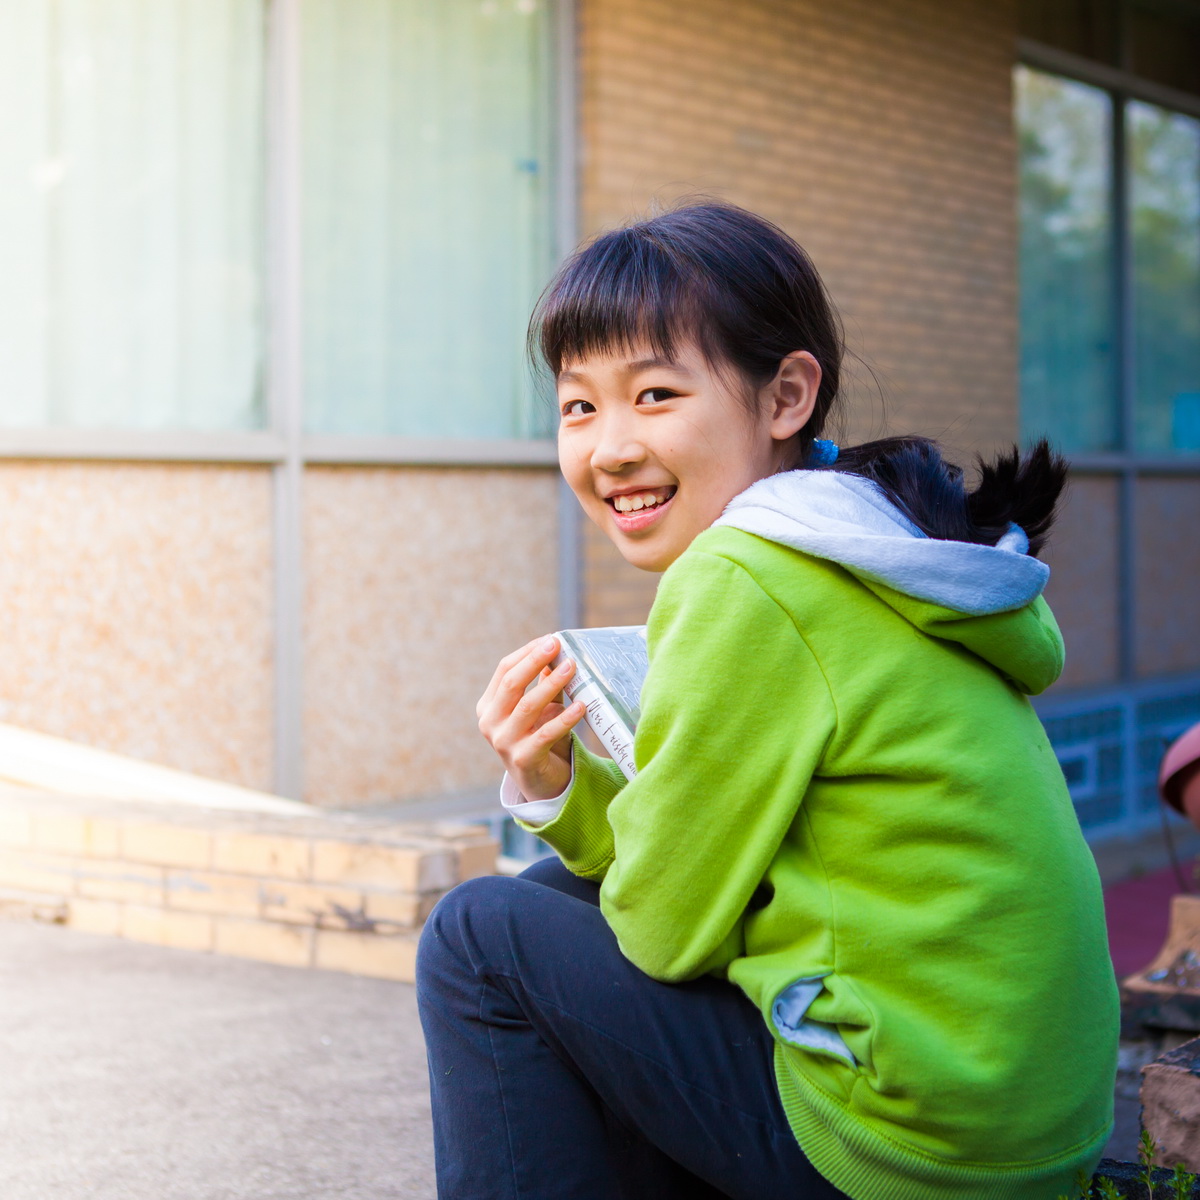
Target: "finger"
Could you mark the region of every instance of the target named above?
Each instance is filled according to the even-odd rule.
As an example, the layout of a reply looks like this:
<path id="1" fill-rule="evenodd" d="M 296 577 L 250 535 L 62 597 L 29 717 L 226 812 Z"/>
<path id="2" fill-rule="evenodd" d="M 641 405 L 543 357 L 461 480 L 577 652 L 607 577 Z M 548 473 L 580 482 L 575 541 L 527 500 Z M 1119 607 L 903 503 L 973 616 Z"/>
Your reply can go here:
<path id="1" fill-rule="evenodd" d="M 557 698 L 574 673 L 575 665 L 571 660 L 567 660 L 549 673 L 539 671 L 536 685 L 525 691 L 515 703 L 505 731 L 506 736 L 511 739 L 519 738 L 539 725 L 543 710 Z"/>
<path id="2" fill-rule="evenodd" d="M 563 704 L 555 701 L 546 705 L 539 715 L 535 724 L 535 728 L 539 728 L 548 721 L 557 717 L 565 710 Z"/>
<path id="3" fill-rule="evenodd" d="M 586 707 L 582 702 L 576 701 L 569 705 L 559 714 L 546 722 L 531 735 L 543 746 L 550 747 L 568 735 L 586 714 Z"/>
<path id="4" fill-rule="evenodd" d="M 575 673 L 576 666 L 573 660 L 567 659 L 552 669 L 549 665 L 541 670 L 537 679 L 537 683 L 526 692 L 525 698 L 535 701 L 539 713 L 559 695 Z"/>
<path id="5" fill-rule="evenodd" d="M 480 730 L 496 749 L 500 727 L 511 719 L 526 690 L 558 653 L 559 643 L 553 636 L 535 640 L 526 647 L 527 653 L 510 655 L 507 660 L 510 664 L 498 680 L 494 688 L 477 703 L 477 716 Z M 529 720 L 521 719 L 517 724 L 517 730 L 522 731 L 528 728 Z M 529 710 L 529 706 L 523 706 L 523 715 Z"/>
<path id="6" fill-rule="evenodd" d="M 502 658 L 495 669 L 484 693 L 484 699 L 489 698 L 495 691 L 500 681 L 509 669 L 530 653 L 540 639 L 534 639 Z"/>
<path id="7" fill-rule="evenodd" d="M 552 675 L 551 667 L 547 666 L 542 668 L 539 674 L 539 680 L 543 680 L 547 679 Z M 477 713 L 482 716 L 484 709 L 484 704 L 482 700 L 477 706 Z M 544 708 L 541 715 L 537 719 L 537 723 L 544 719 L 545 713 Z M 525 696 L 528 696 L 528 691 Z"/>
<path id="8" fill-rule="evenodd" d="M 509 668 L 501 679 L 492 698 L 492 704 L 506 715 L 512 712 L 531 683 L 537 678 L 541 671 L 558 653 L 558 642 L 556 638 L 550 637 L 539 640 L 529 653 Z"/>
<path id="9" fill-rule="evenodd" d="M 482 708 L 491 701 L 495 694 L 501 680 L 509 669 L 528 655 L 543 638 L 535 638 L 518 649 L 501 659 L 494 672 L 477 706 L 477 715 L 482 715 Z"/>
<path id="10" fill-rule="evenodd" d="M 548 755 L 553 753 L 558 743 L 569 742 L 571 731 L 586 715 L 586 706 L 580 702 L 574 702 L 565 708 L 555 705 L 558 711 L 538 728 L 528 732 L 513 745 L 510 752 L 511 762 L 521 770 L 536 770 L 544 763 Z"/>

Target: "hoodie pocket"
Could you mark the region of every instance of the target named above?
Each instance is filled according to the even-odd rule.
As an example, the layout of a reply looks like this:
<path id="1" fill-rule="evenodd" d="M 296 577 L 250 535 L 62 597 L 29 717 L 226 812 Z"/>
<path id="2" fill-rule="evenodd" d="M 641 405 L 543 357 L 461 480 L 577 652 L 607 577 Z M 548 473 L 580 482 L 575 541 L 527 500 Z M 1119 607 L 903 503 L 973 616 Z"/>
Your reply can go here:
<path id="1" fill-rule="evenodd" d="M 857 1067 L 857 1060 L 843 1039 L 836 1026 L 808 1018 L 807 1013 L 813 1002 L 823 989 L 827 973 L 801 977 L 792 982 L 777 995 L 771 1007 L 772 1022 L 781 1039 L 791 1045 L 841 1060 L 851 1067 Z"/>

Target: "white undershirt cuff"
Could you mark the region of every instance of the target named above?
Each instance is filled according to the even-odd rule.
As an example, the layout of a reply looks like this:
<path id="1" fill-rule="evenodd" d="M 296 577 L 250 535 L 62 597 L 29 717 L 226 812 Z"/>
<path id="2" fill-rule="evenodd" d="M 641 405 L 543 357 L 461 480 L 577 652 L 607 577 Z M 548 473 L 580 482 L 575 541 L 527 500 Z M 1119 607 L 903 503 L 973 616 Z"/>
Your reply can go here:
<path id="1" fill-rule="evenodd" d="M 506 812 L 527 824 L 534 826 L 542 826 L 554 820 L 561 812 L 574 781 L 574 746 L 572 742 L 570 763 L 571 772 L 567 785 L 558 796 L 547 799 L 528 800 L 517 788 L 506 771 L 500 789 L 500 801 Z"/>

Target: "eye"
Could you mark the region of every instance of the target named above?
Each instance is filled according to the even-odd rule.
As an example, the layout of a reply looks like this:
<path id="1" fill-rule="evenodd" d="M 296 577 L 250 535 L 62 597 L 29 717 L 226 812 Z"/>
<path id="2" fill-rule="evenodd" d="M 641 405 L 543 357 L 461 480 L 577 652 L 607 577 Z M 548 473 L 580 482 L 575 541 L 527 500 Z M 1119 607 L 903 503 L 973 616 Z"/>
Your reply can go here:
<path id="1" fill-rule="evenodd" d="M 637 398 L 639 403 L 646 403 L 652 406 L 673 398 L 680 394 L 665 387 L 657 387 L 644 390 Z"/>
<path id="2" fill-rule="evenodd" d="M 595 411 L 595 406 L 588 401 L 576 399 L 568 402 L 563 405 L 561 410 L 564 417 L 582 415 Z"/>

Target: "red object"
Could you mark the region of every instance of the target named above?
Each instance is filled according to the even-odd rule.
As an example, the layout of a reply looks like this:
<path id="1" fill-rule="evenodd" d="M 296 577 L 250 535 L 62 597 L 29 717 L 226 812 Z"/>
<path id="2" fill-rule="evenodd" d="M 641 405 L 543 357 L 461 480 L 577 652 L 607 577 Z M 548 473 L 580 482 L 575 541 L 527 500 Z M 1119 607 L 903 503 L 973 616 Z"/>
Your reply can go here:
<path id="1" fill-rule="evenodd" d="M 1116 884 L 1104 890 L 1104 899 L 1111 955 L 1117 977 L 1124 977 L 1145 967 L 1155 958 L 1166 939 L 1169 928 L 1171 898 L 1180 891 L 1174 871 L 1170 867 Z"/>
<path id="2" fill-rule="evenodd" d="M 1200 722 L 1181 735 L 1168 749 L 1161 762 L 1158 779 L 1159 792 L 1164 802 L 1187 816 L 1196 827 L 1200 829 Z"/>

